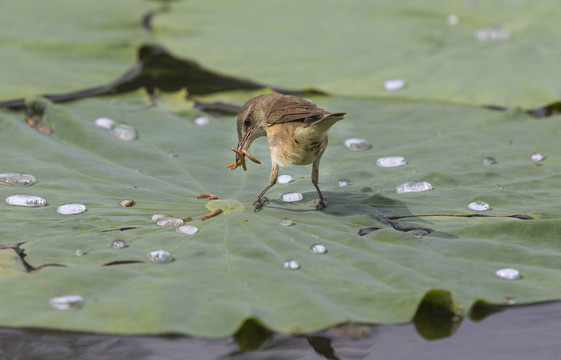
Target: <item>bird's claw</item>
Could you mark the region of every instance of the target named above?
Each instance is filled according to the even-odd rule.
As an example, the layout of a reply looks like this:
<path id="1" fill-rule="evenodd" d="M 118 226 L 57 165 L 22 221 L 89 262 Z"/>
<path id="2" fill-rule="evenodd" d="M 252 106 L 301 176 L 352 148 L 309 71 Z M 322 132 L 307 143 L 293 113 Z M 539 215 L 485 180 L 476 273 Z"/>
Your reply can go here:
<path id="1" fill-rule="evenodd" d="M 254 206 L 254 212 L 255 212 L 261 209 L 265 204 L 269 203 L 269 201 L 267 197 L 262 197 L 257 199 L 256 199 L 253 204 Z"/>
<path id="2" fill-rule="evenodd" d="M 315 201 L 316 207 L 316 211 L 321 210 L 327 207 L 327 201 L 325 199 L 321 200 L 320 199 L 316 199 Z"/>
<path id="3" fill-rule="evenodd" d="M 229 149 L 233 151 L 237 154 L 236 160 L 233 162 L 227 165 L 227 168 L 232 168 L 230 169 L 235 170 L 240 164 L 244 170 L 245 171 L 247 171 L 247 167 L 245 162 L 245 158 L 246 156 L 252 161 L 258 164 L 262 163 L 254 157 L 245 149 L 243 149 L 239 150 L 233 147 Z"/>

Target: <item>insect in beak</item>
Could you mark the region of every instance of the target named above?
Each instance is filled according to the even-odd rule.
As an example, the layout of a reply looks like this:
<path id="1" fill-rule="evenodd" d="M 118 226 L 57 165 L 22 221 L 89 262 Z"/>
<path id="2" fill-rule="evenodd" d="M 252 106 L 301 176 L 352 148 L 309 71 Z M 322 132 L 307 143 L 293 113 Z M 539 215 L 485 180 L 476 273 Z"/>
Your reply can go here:
<path id="1" fill-rule="evenodd" d="M 227 168 L 234 170 L 240 165 L 241 165 L 245 172 L 247 169 L 245 159 L 246 156 L 252 161 L 258 164 L 261 164 L 261 162 L 250 154 L 247 150 L 250 144 L 251 134 L 252 136 L 253 131 L 251 128 L 244 137 L 239 143 L 237 148 L 229 148 L 236 153 L 235 161 L 227 165 Z"/>

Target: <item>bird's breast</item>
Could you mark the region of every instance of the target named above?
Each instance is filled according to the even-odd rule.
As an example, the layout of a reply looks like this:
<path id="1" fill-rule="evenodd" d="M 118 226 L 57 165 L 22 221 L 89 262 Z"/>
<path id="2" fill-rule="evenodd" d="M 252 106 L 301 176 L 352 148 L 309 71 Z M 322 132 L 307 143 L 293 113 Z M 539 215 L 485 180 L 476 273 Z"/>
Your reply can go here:
<path id="1" fill-rule="evenodd" d="M 326 131 L 321 131 L 313 126 L 308 126 L 296 122 L 292 123 L 287 123 L 270 126 L 267 130 L 267 136 L 270 148 L 272 161 L 284 167 L 292 164 L 299 165 L 304 165 L 312 163 L 315 159 L 323 153 L 327 145 L 327 135 Z"/>

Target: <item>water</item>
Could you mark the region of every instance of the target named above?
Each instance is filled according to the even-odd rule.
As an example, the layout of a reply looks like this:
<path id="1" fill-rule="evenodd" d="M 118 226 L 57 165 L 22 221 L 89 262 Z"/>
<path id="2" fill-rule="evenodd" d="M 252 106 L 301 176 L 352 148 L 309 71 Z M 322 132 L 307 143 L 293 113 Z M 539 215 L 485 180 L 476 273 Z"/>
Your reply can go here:
<path id="1" fill-rule="evenodd" d="M 400 79 L 391 79 L 384 82 L 384 86 L 385 90 L 390 91 L 395 91 L 400 89 L 404 87 L 406 85 L 405 84 L 404 80 Z"/>
<path id="2" fill-rule="evenodd" d="M 3 184 L 13 186 L 30 186 L 36 183 L 36 178 L 30 174 L 26 174 L 9 172 L 7 173 L 0 173 L 0 184 Z"/>
<path id="3" fill-rule="evenodd" d="M 164 227 L 176 227 L 180 226 L 184 224 L 184 221 L 181 219 L 170 217 L 165 216 L 167 217 L 163 218 L 162 218 L 157 221 L 157 225 Z"/>
<path id="4" fill-rule="evenodd" d="M 451 26 L 455 26 L 459 24 L 459 20 L 458 16 L 454 14 L 451 14 L 446 17 L 446 23 Z"/>
<path id="5" fill-rule="evenodd" d="M 95 120 L 95 125 L 99 127 L 106 128 L 104 129 L 111 130 L 116 124 L 116 122 L 112 119 L 105 117 L 101 117 Z"/>
<path id="6" fill-rule="evenodd" d="M 198 228 L 193 226 L 188 225 L 184 225 L 179 227 L 176 229 L 177 232 L 189 235 L 192 235 L 198 232 Z"/>
<path id="7" fill-rule="evenodd" d="M 345 141 L 345 146 L 349 149 L 353 151 L 364 151 L 369 150 L 372 146 L 366 139 L 358 138 L 350 138 L 346 140 Z"/>
<path id="8" fill-rule="evenodd" d="M 327 253 L 327 248 L 323 245 L 319 244 L 315 244 L 310 247 L 310 251 L 315 254 L 323 254 Z"/>
<path id="9" fill-rule="evenodd" d="M 155 263 L 162 264 L 166 264 L 170 263 L 174 260 L 172 256 L 169 252 L 162 250 L 156 250 L 149 252 L 147 255 L 150 260 Z"/>
<path id="10" fill-rule="evenodd" d="M 223 360 L 308 359 L 323 360 L 330 359 L 395 360 L 410 359 L 414 353 L 414 359 L 442 359 L 469 360 L 477 359 L 542 360 L 556 359 L 561 351 L 561 345 L 558 338 L 561 331 L 561 301 L 521 306 L 501 306 L 496 313 L 486 317 L 483 321 L 466 317 L 452 336 L 430 341 L 422 337 L 413 323 L 394 325 L 362 325 L 365 329 L 358 338 L 338 333 L 331 329 L 312 333 L 306 338 L 298 335 L 269 333 L 267 341 L 257 349 L 244 351 L 233 336 L 220 339 L 209 339 L 179 335 L 165 336 L 98 334 L 79 332 L 0 327 L 0 344 L 3 359 L 118 359 L 153 360 L 157 359 L 184 360 L 189 357 L 184 354 L 196 354 L 197 360 Z M 317 349 L 324 354 L 317 353 Z"/>
<path id="11" fill-rule="evenodd" d="M 128 247 L 128 245 L 125 241 L 120 239 L 117 239 L 113 241 L 112 240 L 111 247 L 117 249 L 121 249 L 127 247 Z"/>
<path id="12" fill-rule="evenodd" d="M 46 206 L 47 204 L 46 200 L 42 198 L 37 196 L 27 195 L 11 195 L 6 198 L 5 201 L 8 205 L 34 207 Z"/>
<path id="13" fill-rule="evenodd" d="M 169 217 L 165 214 L 155 214 L 150 217 L 150 220 L 156 222 L 161 219 L 164 218 Z"/>
<path id="14" fill-rule="evenodd" d="M 387 156 L 389 157 L 384 157 L 377 159 L 376 164 L 379 167 L 389 168 L 392 167 L 399 167 L 407 164 L 407 163 L 404 157 L 398 156 Z"/>
<path id="15" fill-rule="evenodd" d="M 493 157 L 486 157 L 485 159 L 484 157 L 483 164 L 487 166 L 492 165 L 497 163 L 496 159 Z"/>
<path id="16" fill-rule="evenodd" d="M 200 116 L 194 119 L 194 123 L 199 126 L 203 126 L 209 124 L 210 122 L 209 118 L 208 118 L 204 116 Z"/>
<path id="17" fill-rule="evenodd" d="M 277 179 L 277 183 L 280 184 L 286 184 L 294 181 L 295 180 L 293 176 L 285 174 L 281 175 L 279 175 Z"/>
<path id="18" fill-rule="evenodd" d="M 499 42 L 506 41 L 510 39 L 510 34 L 508 31 L 499 29 L 490 29 L 480 29 L 475 31 L 474 35 L 477 40 L 487 42 Z"/>
<path id="19" fill-rule="evenodd" d="M 396 187 L 396 193 L 400 193 L 419 192 L 425 191 L 433 189 L 432 185 L 430 183 L 426 182 L 407 182 L 402 184 L 401 184 Z"/>
<path id="20" fill-rule="evenodd" d="M 289 193 L 285 193 L 281 195 L 281 200 L 285 202 L 294 202 L 303 200 L 303 196 L 301 193 L 291 192 Z"/>
<path id="21" fill-rule="evenodd" d="M 82 308 L 84 305 L 84 300 L 82 296 L 76 295 L 68 295 L 64 296 L 54 297 L 49 300 L 49 304 L 53 309 L 58 310 L 73 310 Z"/>
<path id="22" fill-rule="evenodd" d="M 86 211 L 86 206 L 82 204 L 76 203 L 70 203 L 68 204 L 64 204 L 58 207 L 57 209 L 57 213 L 64 215 L 69 215 L 78 214 L 82 213 Z"/>
<path id="23" fill-rule="evenodd" d="M 295 224 L 293 220 L 288 218 L 287 218 L 280 220 L 280 224 L 284 226 L 293 226 Z"/>
<path id="24" fill-rule="evenodd" d="M 129 125 L 125 124 L 117 124 L 110 129 L 110 133 L 116 137 L 122 140 L 127 141 L 132 141 L 137 139 L 138 138 L 138 134 L 135 128 Z"/>
<path id="25" fill-rule="evenodd" d="M 283 269 L 290 270 L 296 270 L 300 269 L 300 265 L 297 261 L 293 260 L 286 260 L 283 264 Z"/>
<path id="26" fill-rule="evenodd" d="M 483 211 L 490 210 L 491 208 L 489 204 L 479 200 L 476 200 L 476 201 L 469 203 L 467 206 L 469 209 L 477 211 Z"/>
<path id="27" fill-rule="evenodd" d="M 430 232 L 425 230 L 420 229 L 417 229 L 409 231 L 406 233 L 410 234 L 419 239 L 423 238 L 422 237 L 427 235 L 431 233 Z"/>
<path id="28" fill-rule="evenodd" d="M 533 153 L 531 156 L 531 160 L 536 163 L 539 163 L 545 160 L 545 156 L 543 154 L 539 153 Z"/>
<path id="29" fill-rule="evenodd" d="M 350 185 L 353 183 L 350 180 L 346 179 L 340 179 L 339 181 L 338 179 L 337 186 L 340 187 L 345 187 Z"/>
<path id="30" fill-rule="evenodd" d="M 517 270 L 512 268 L 504 268 L 496 271 L 495 275 L 499 278 L 509 280 L 514 280 L 521 279 L 522 277 L 521 273 Z"/>

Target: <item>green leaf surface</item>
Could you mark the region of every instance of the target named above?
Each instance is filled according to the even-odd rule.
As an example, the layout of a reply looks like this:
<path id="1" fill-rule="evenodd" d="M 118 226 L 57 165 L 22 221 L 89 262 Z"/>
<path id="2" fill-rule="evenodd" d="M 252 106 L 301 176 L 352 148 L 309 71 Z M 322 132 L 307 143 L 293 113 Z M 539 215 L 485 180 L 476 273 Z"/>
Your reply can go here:
<path id="1" fill-rule="evenodd" d="M 558 22 L 561 12 L 558 1 L 503 0 L 490 2 L 474 1 L 375 1 L 371 0 L 331 1 L 259 1 L 243 0 L 234 2 L 217 1 L 181 2 L 173 5 L 173 11 L 157 15 L 154 20 L 155 35 L 159 41 L 183 56 L 194 56 L 208 66 L 233 74 L 288 88 L 314 87 L 338 95 L 398 97 L 447 101 L 460 103 L 537 108 L 559 100 L 561 96 L 561 86 L 555 77 L 561 65 L 557 43 L 561 31 Z M 384 90 L 384 81 L 397 78 L 404 80 L 406 85 L 403 89 L 393 92 Z M 479 36 L 488 40 L 478 40 L 478 31 L 492 29 L 496 35 Z M 449 25 L 448 15 L 456 16 L 457 25 Z"/>
<path id="2" fill-rule="evenodd" d="M 142 29 L 141 19 L 144 14 L 156 7 L 153 3 L 135 0 L 82 2 L 76 7 L 63 0 L 46 1 L 8 1 L 3 3 L 0 18 L 2 29 L 0 36 L 0 57 L 1 75 L 0 100 L 7 100 L 40 94 L 50 94 L 75 91 L 103 84 L 115 79 L 126 71 L 135 61 L 137 47 L 144 42 L 151 42 L 152 36 Z"/>
<path id="3" fill-rule="evenodd" d="M 487 2 L 437 0 L 429 2 L 353 0 L 343 2 L 334 0 L 310 1 L 193 1 L 173 2 L 167 8 L 153 2 L 130 0 L 118 1 L 102 0 L 71 7 L 64 0 L 52 0 L 47 4 L 41 1 L 7 2 L 0 16 L 4 31 L 0 35 L 0 64 L 5 70 L 1 74 L 0 100 L 8 100 L 30 95 L 66 93 L 109 83 L 123 74 L 135 64 L 137 48 L 146 43 L 158 43 L 179 56 L 197 61 L 209 69 L 275 86 L 291 89 L 315 88 L 339 95 L 423 99 L 469 104 L 506 106 L 533 109 L 558 101 L 561 96 L 561 88 L 555 76 L 561 66 L 557 43 L 561 31 L 557 23 L 561 13 L 557 1 L 504 0 Z M 391 79 L 404 79 L 405 87 L 397 91 L 385 91 L 384 82 Z M 496 31 L 498 35 L 487 34 L 486 41 L 479 40 L 476 34 L 485 29 Z M 143 27 L 143 19 L 154 28 L 152 34 Z M 450 25 L 449 15 L 456 16 L 457 25 Z"/>
<path id="4" fill-rule="evenodd" d="M 250 150 L 263 164 L 250 164 L 247 172 L 225 168 L 235 155 L 227 149 L 237 143 L 234 117 L 212 119 L 207 126 L 197 126 L 192 119 L 200 115 L 177 94 L 159 97 L 159 106 L 147 109 L 144 95 L 137 93 L 126 96 L 85 100 L 56 106 L 40 99 L 28 99 L 28 106 L 54 130 L 47 136 L 26 125 L 23 114 L 6 111 L 0 112 L 0 149 L 3 155 L 1 172 L 32 173 L 39 182 L 29 187 L 0 186 L 0 198 L 15 194 L 39 195 L 48 201 L 45 207 L 30 208 L 1 204 L 0 243 L 8 245 L 21 242 L 26 261 L 36 272 L 0 272 L 0 287 L 11 290 L 0 293 L 0 304 L 10 304 L 10 311 L 0 314 L 0 325 L 133 334 L 180 333 L 211 338 L 232 335 L 246 319 L 256 319 L 270 329 L 282 332 L 309 332 L 343 322 L 396 323 L 411 321 L 421 300 L 429 293 L 430 301 L 467 312 L 475 301 L 528 303 L 561 298 L 560 246 L 558 188 L 560 168 L 557 140 L 559 117 L 536 121 L 521 111 L 497 112 L 466 106 L 409 101 L 319 97 L 312 99 L 324 108 L 349 114 L 330 131 L 330 144 L 322 160 L 320 186 L 329 201 L 328 209 L 314 211 L 315 190 L 309 180 L 310 166 L 283 168 L 281 173 L 294 175 L 295 182 L 273 187 L 268 194 L 270 202 L 261 212 L 252 212 L 252 200 L 268 181 L 270 164 L 266 139 L 255 141 Z M 200 229 L 195 235 L 185 235 L 150 221 L 150 216 L 157 213 L 194 218 L 188 224 Z M 140 137 L 134 141 L 123 141 L 93 123 L 101 116 L 134 126 Z M 79 310 L 58 311 L 49 308 L 49 298 L 72 294 L 82 295 L 86 304 Z M 409 181 L 429 181 L 435 189 L 419 193 L 395 194 L 396 185 Z M 376 158 L 391 155 L 405 156 L 408 165 L 396 168 L 377 168 Z M 487 217 L 467 217 L 475 212 L 466 208 L 469 201 L 484 200 L 492 206 Z M 343 142 L 350 137 L 366 138 L 374 147 L 362 152 L 348 150 Z M 146 253 L 159 249 L 169 251 L 175 259 L 171 264 L 152 264 Z M 59 215 L 56 207 L 66 203 L 83 203 L 88 211 L 75 215 Z M 511 281 L 497 278 L 494 271 L 511 266 L 521 271 L 523 278 Z M 203 221 L 198 219 L 218 204 L 226 204 L 234 210 Z M 294 191 L 304 194 L 303 202 L 281 203 L 280 194 Z M 392 218 L 402 227 L 432 228 L 430 235 L 398 230 L 388 220 Z M 241 104 L 255 94 L 221 94 L 221 98 Z M 318 243 L 327 246 L 327 254 L 312 254 L 309 247 Z M 283 270 L 284 260 L 297 260 L 300 270 Z M 122 239 L 130 245 L 120 250 L 110 246 L 113 240 Z M 547 156 L 538 165 L 529 159 L 535 151 Z M 215 193 L 218 201 L 196 198 L 199 193 Z M 362 237 L 357 234 L 360 228 L 381 228 Z M 135 199 L 133 207 L 118 206 L 122 199 Z M 340 178 L 350 179 L 351 186 L 337 187 Z M 483 165 L 484 157 L 495 157 L 497 164 Z M 288 228 L 279 223 L 286 217 L 296 223 Z M 508 217 L 517 214 L 530 215 L 533 221 Z"/>

